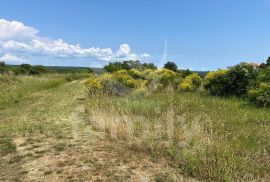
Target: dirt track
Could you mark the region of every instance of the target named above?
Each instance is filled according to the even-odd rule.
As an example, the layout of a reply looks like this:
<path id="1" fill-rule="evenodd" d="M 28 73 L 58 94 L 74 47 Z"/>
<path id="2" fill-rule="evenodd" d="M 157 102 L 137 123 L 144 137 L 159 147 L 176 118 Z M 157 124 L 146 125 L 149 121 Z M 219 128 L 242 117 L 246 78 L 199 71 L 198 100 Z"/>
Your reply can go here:
<path id="1" fill-rule="evenodd" d="M 12 140 L 16 147 L 16 152 L 1 157 L 0 162 L 0 181 L 100 181 L 154 181 L 158 179 L 174 179 L 174 181 L 191 181 L 181 177 L 177 171 L 164 164 L 152 163 L 146 156 L 138 154 L 134 154 L 121 149 L 121 146 L 104 138 L 103 133 L 95 130 L 91 126 L 91 118 L 85 114 L 84 103 L 84 87 L 82 81 L 75 81 L 70 83 L 65 84 L 53 89 L 44 90 L 38 93 L 34 93 L 28 101 L 17 107 L 9 108 L 1 112 L 1 122 L 8 122 L 7 129 L 15 128 L 12 135 Z"/>

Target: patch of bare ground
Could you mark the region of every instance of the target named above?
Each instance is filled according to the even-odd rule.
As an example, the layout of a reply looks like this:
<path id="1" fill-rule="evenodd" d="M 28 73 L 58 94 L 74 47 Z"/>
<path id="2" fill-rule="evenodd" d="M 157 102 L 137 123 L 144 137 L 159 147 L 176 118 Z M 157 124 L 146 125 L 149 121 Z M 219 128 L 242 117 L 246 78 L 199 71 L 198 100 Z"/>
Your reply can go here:
<path id="1" fill-rule="evenodd" d="M 85 113 L 84 104 L 84 88 L 82 82 L 77 81 L 60 86 L 56 89 L 33 94 L 33 99 L 27 102 L 24 107 L 12 108 L 2 112 L 2 117 L 6 120 L 2 122 L 13 122 L 13 126 L 26 122 L 22 125 L 26 128 L 22 133 L 20 129 L 12 132 L 12 140 L 16 147 L 16 152 L 5 155 L 1 155 L 0 162 L 0 181 L 82 181 L 194 181 L 183 177 L 177 171 L 164 163 L 154 163 L 146 156 L 142 154 L 134 154 L 134 152 L 126 150 L 121 150 L 121 145 L 113 141 L 109 141 L 102 132 L 97 131 L 93 129 Z"/>

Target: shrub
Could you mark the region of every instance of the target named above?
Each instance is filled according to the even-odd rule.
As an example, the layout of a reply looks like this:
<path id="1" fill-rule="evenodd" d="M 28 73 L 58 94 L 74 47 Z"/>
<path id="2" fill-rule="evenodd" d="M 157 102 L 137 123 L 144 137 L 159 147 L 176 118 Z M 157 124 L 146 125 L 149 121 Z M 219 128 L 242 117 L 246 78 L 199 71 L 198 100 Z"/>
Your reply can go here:
<path id="1" fill-rule="evenodd" d="M 205 88 L 209 90 L 212 95 L 223 96 L 228 96 L 245 97 L 247 94 L 248 89 L 254 81 L 255 81 L 258 70 L 253 64 L 244 63 L 240 63 L 226 71 L 222 70 L 220 70 L 208 73 L 205 78 L 206 83 L 205 84 Z"/>
<path id="2" fill-rule="evenodd" d="M 265 68 L 260 70 L 258 74 L 257 81 L 260 82 L 270 82 L 270 66 L 269 66 L 265 67 Z"/>
<path id="3" fill-rule="evenodd" d="M 258 106 L 269 107 L 270 107 L 270 83 L 269 83 L 263 82 L 265 83 L 260 83 L 258 87 L 250 89 L 248 93 L 248 97 L 250 101 Z"/>
<path id="4" fill-rule="evenodd" d="M 95 76 L 91 77 L 87 82 L 87 86 L 88 90 L 91 94 L 96 93 L 103 93 L 111 95 L 121 95 L 126 94 L 132 91 L 133 90 L 131 89 L 144 87 L 147 83 L 147 81 L 145 80 L 140 79 L 136 80 L 128 74 L 127 70 L 120 70 L 116 72 L 111 74 L 110 73 L 106 73 L 99 77 Z"/>
<path id="5" fill-rule="evenodd" d="M 113 75 L 117 81 L 118 81 L 125 86 L 132 88 L 134 88 L 136 85 L 136 81 L 133 77 L 128 74 L 127 70 L 120 70 L 116 72 Z"/>
<path id="6" fill-rule="evenodd" d="M 204 87 L 209 91 L 211 95 L 219 96 L 223 96 L 227 94 L 226 91 L 227 91 L 226 88 L 227 83 L 226 76 L 228 72 L 228 70 L 224 70 L 220 69 L 222 70 L 213 71 L 208 73 L 205 77 L 204 83 Z"/>
<path id="7" fill-rule="evenodd" d="M 140 71 L 136 69 L 132 69 L 128 71 L 128 74 L 134 78 L 135 79 L 139 79 L 144 78 L 143 75 L 144 74 Z"/>
<path id="8" fill-rule="evenodd" d="M 155 71 L 152 69 L 146 69 L 142 71 L 142 77 L 145 79 L 150 80 L 151 79 L 150 76 L 151 73 Z"/>
<path id="9" fill-rule="evenodd" d="M 94 76 L 89 79 L 88 80 L 86 84 L 88 90 L 90 94 L 93 94 L 99 92 L 103 89 L 103 87 L 101 79 L 95 76 Z"/>
<path id="10" fill-rule="evenodd" d="M 227 78 L 227 84 L 228 88 L 226 90 L 226 94 L 229 95 L 240 97 L 245 97 L 247 94 L 248 87 L 250 86 L 251 82 L 255 80 L 257 73 L 257 69 L 253 64 L 245 63 L 241 63 L 235 66 L 230 69 L 229 70 L 226 76 Z"/>
<path id="11" fill-rule="evenodd" d="M 180 83 L 181 79 L 180 75 L 173 71 L 164 68 L 164 69 L 154 71 L 149 74 L 149 80 L 151 81 L 155 83 L 153 84 L 157 84 L 159 85 L 163 88 L 165 88 L 169 86 L 173 86 L 175 89 L 179 83 Z"/>
<path id="12" fill-rule="evenodd" d="M 188 69 L 185 70 L 181 70 L 180 73 L 183 78 L 184 78 L 189 75 L 193 73 Z"/>
<path id="13" fill-rule="evenodd" d="M 196 73 L 193 73 L 185 77 L 183 81 L 181 82 L 179 86 L 179 90 L 184 91 L 197 91 L 199 88 L 202 82 L 202 80 L 200 76 Z"/>
<path id="14" fill-rule="evenodd" d="M 167 69 L 171 70 L 175 72 L 176 72 L 178 68 L 176 64 L 173 62 L 166 62 L 168 63 L 164 64 L 164 68 Z"/>

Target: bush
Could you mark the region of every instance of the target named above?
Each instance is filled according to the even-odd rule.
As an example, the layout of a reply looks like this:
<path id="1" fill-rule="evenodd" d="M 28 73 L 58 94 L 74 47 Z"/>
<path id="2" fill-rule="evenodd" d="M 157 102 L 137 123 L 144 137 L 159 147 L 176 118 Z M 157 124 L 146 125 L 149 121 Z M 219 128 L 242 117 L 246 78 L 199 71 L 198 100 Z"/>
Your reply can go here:
<path id="1" fill-rule="evenodd" d="M 253 81 L 256 79 L 257 73 L 257 68 L 252 64 L 245 63 L 241 63 L 235 66 L 230 69 L 229 70 L 226 76 L 227 78 L 227 85 L 226 94 L 228 95 L 240 97 L 245 97 L 247 94 L 248 88 L 252 82 Z"/>
<path id="2" fill-rule="evenodd" d="M 176 64 L 173 62 L 166 62 L 168 63 L 164 64 L 164 68 L 167 69 L 171 70 L 175 72 L 176 72 L 178 68 Z"/>
<path id="3" fill-rule="evenodd" d="M 136 69 L 132 69 L 128 71 L 129 72 L 127 73 L 135 79 L 140 79 L 144 78 L 143 73 Z"/>
<path id="4" fill-rule="evenodd" d="M 116 80 L 125 86 L 132 88 L 134 88 L 136 85 L 136 80 L 131 76 L 130 76 L 126 70 L 120 70 L 116 72 L 113 75 Z"/>
<path id="5" fill-rule="evenodd" d="M 270 83 L 269 83 L 263 82 L 265 83 L 260 83 L 258 87 L 250 89 L 248 93 L 248 97 L 250 101 L 258 106 L 269 107 L 270 107 Z"/>
<path id="6" fill-rule="evenodd" d="M 124 95 L 130 92 L 135 88 L 140 88 L 145 86 L 147 82 L 146 80 L 142 80 L 140 79 L 136 80 L 128 74 L 127 70 L 119 70 L 119 71 L 109 74 L 111 73 L 106 73 L 99 77 L 95 76 L 91 77 L 87 82 L 87 86 L 88 90 L 91 94 L 96 93 L 103 93 L 111 95 Z"/>
<path id="7" fill-rule="evenodd" d="M 258 74 L 257 81 L 260 82 L 270 82 L 270 66 L 269 66 L 265 67 L 265 68 L 260 70 Z"/>
<path id="8" fill-rule="evenodd" d="M 204 83 L 204 87 L 209 91 L 211 95 L 218 96 L 223 96 L 227 95 L 227 91 L 226 87 L 227 83 L 226 77 L 228 72 L 228 70 L 224 70 L 220 69 L 222 70 L 213 71 L 208 73 L 205 77 Z"/>
<path id="9" fill-rule="evenodd" d="M 202 80 L 200 76 L 196 73 L 193 73 L 185 77 L 183 81 L 181 82 L 179 86 L 179 90 L 184 91 L 197 91 L 199 88 L 202 82 Z"/>
<path id="10" fill-rule="evenodd" d="M 253 83 L 255 80 L 257 75 L 258 69 L 252 64 L 245 63 L 241 63 L 233 67 L 228 70 L 220 70 L 208 73 L 205 78 L 205 88 L 209 90 L 211 94 L 211 95 L 224 96 L 246 97 L 248 89 Z"/>
<path id="11" fill-rule="evenodd" d="M 163 88 L 165 88 L 169 86 L 173 86 L 175 89 L 179 83 L 180 83 L 181 79 L 180 75 L 175 72 L 168 69 L 162 68 L 164 69 L 154 71 L 149 74 L 149 80 L 153 82 L 155 82 L 153 83 L 159 85 Z"/>

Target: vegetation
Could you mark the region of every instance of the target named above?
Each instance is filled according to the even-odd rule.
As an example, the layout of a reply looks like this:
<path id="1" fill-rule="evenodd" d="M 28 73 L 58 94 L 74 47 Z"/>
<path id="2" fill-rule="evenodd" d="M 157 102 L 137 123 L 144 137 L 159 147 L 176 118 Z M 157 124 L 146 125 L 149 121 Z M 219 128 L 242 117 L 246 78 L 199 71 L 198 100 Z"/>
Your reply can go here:
<path id="1" fill-rule="evenodd" d="M 269 107 L 270 93 L 269 95 L 270 73 L 270 66 L 265 66 L 261 67 L 255 64 L 241 63 L 226 70 L 221 70 L 210 72 L 206 75 L 204 83 L 204 87 L 208 90 L 211 95 L 225 97 L 232 96 L 247 99 L 258 106 Z"/>
<path id="2" fill-rule="evenodd" d="M 157 69 L 157 67 L 152 63 L 140 63 L 140 61 L 136 60 L 137 61 L 130 60 L 129 61 L 117 62 L 112 62 L 104 66 L 104 70 L 108 72 L 113 72 L 118 71 L 124 69 L 126 70 L 135 69 L 141 70 L 146 69 Z"/>
<path id="3" fill-rule="evenodd" d="M 164 68 L 171 70 L 176 72 L 178 69 L 177 65 L 173 62 L 166 62 L 168 63 L 164 64 Z"/>
<path id="4" fill-rule="evenodd" d="M 107 71 L 102 74 L 92 74 L 90 70 L 62 72 L 56 73 L 44 67 L 25 64 L 16 67 L 18 72 L 3 63 L 0 63 L 0 107 L 1 111 L 0 118 L 6 122 L 0 123 L 0 156 L 12 156 L 7 163 L 18 163 L 22 160 L 22 156 L 18 155 L 18 145 L 14 139 L 19 135 L 26 135 L 30 136 L 34 133 L 54 137 L 50 151 L 61 155 L 70 150 L 74 142 L 86 143 L 95 136 L 87 137 L 90 132 L 82 133 L 83 138 L 81 142 L 77 137 L 77 130 L 87 127 L 85 123 L 81 128 L 75 122 L 77 118 L 63 120 L 59 119 L 70 113 L 73 118 L 77 111 L 73 111 L 71 106 L 76 99 L 85 104 L 85 117 L 89 117 L 91 123 L 95 130 L 104 132 L 106 142 L 110 142 L 110 151 L 114 144 L 121 146 L 118 150 L 122 153 L 147 157 L 154 163 L 170 166 L 185 176 L 207 181 L 268 181 L 270 168 L 270 111 L 270 66 L 268 61 L 263 66 L 247 63 L 241 63 L 227 69 L 208 72 L 205 77 L 201 77 L 198 73 L 187 70 L 178 70 L 175 63 L 169 62 L 161 69 L 157 69 L 153 64 L 142 64 L 138 61 L 125 61 L 123 62 L 110 63 L 103 68 Z M 31 114 L 21 121 L 17 121 L 16 116 L 20 111 L 15 108 L 28 111 L 25 105 L 32 102 L 32 110 L 38 113 L 31 118 Z M 173 180 L 169 173 L 158 173 L 155 174 L 155 181 Z M 55 106 L 53 110 L 49 110 L 50 102 L 43 106 L 41 102 L 33 105 L 35 99 L 52 100 Z M 52 124 L 47 117 L 46 112 L 50 113 L 51 118 L 61 110 L 65 113 L 58 117 L 56 122 Z M 78 94 L 83 94 L 82 81 L 72 81 L 86 78 L 85 82 L 87 98 L 77 98 Z M 89 142 L 87 147 L 102 144 L 104 138 L 100 137 L 93 143 Z M 35 157 L 42 155 L 46 150 L 35 151 Z M 76 151 L 90 152 L 85 150 L 85 146 Z M 44 174 L 51 175 L 51 170 L 47 170 Z M 98 147 L 92 154 L 101 151 Z M 67 141 L 63 135 L 69 133 Z M 50 96 L 39 97 L 45 93 Z M 42 121 L 36 120 L 42 115 Z M 64 127 L 67 133 L 61 132 Z M 75 84 L 79 84 L 77 92 Z M 69 100 L 69 103 L 64 103 L 65 99 Z M 68 109 L 60 109 L 68 105 Z"/>
<path id="5" fill-rule="evenodd" d="M 81 67 L 82 68 L 72 67 L 55 67 L 51 66 L 51 67 L 39 65 L 22 64 L 20 65 L 6 65 L 5 62 L 0 62 L 0 74 L 7 73 L 13 73 L 17 75 L 39 75 L 49 73 L 66 73 L 64 74 L 71 73 L 77 73 L 75 74 L 82 73 L 93 73 L 93 70 L 89 68 L 85 68 Z"/>
<path id="6" fill-rule="evenodd" d="M 115 72 L 93 77 L 86 82 L 88 93 L 87 111 L 95 127 L 105 132 L 109 138 L 115 139 L 129 150 L 149 155 L 153 161 L 166 161 L 172 166 L 180 170 L 182 174 L 202 180 L 213 181 L 241 181 L 264 180 L 269 179 L 270 163 L 269 159 L 270 153 L 270 136 L 268 131 L 270 127 L 270 113 L 268 108 L 257 108 L 246 102 L 249 100 L 259 106 L 269 107 L 269 67 L 261 68 L 255 64 L 242 63 L 228 69 L 209 72 L 203 79 L 196 73 L 190 73 L 184 77 L 180 72 L 165 68 L 158 70 L 139 70 L 135 69 L 127 70 L 122 69 Z M 224 97 L 225 98 L 213 97 L 211 95 Z"/>
<path id="7" fill-rule="evenodd" d="M 10 106 L 19 104 L 24 101 L 28 99 L 28 96 L 32 94 L 33 92 L 37 92 L 42 90 L 55 88 L 64 83 L 75 80 L 84 78 L 89 77 L 89 74 L 56 74 L 58 73 L 44 74 L 39 76 L 33 75 L 21 75 L 19 76 L 12 73 L 6 73 L 4 74 L 0 74 L 0 109 L 3 109 Z"/>
<path id="8" fill-rule="evenodd" d="M 180 82 L 179 88 L 180 90 L 185 91 L 196 91 L 200 88 L 202 81 L 201 77 L 196 73 L 193 73 L 185 77 L 181 83 Z"/>

